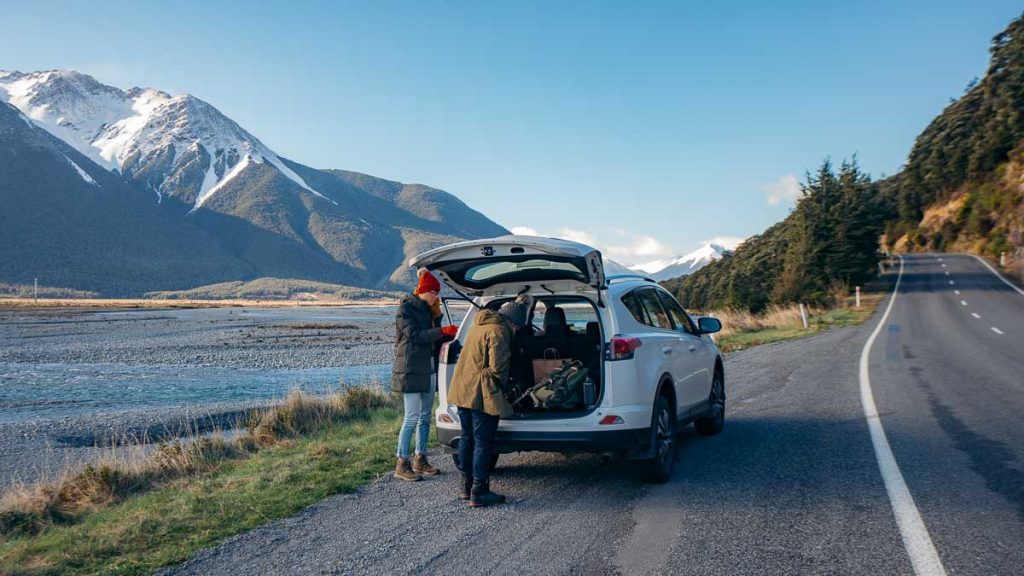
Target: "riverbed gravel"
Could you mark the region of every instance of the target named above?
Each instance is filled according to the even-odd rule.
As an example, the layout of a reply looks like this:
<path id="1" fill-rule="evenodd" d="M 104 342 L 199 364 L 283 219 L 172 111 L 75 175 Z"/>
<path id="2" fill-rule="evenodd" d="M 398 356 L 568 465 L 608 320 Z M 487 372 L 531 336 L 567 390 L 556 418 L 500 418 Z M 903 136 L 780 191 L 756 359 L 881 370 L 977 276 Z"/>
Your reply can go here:
<path id="1" fill-rule="evenodd" d="M 392 361 L 394 330 L 394 307 L 305 307 L 299 308 L 97 309 L 0 309 L 0 370 L 12 371 L 46 365 L 111 365 L 173 367 L 212 367 L 265 370 L 304 369 L 387 364 Z M 132 440 L 145 439 L 151 441 L 183 432 L 205 432 L 230 426 L 237 414 L 273 399 L 209 404 L 200 397 L 176 406 L 109 410 L 61 415 L 59 408 L 40 406 L 40 417 L 10 422 L 0 416 L 0 492 L 14 485 L 52 477 L 104 457 L 143 454 L 152 447 L 152 441 L 132 448 Z M 0 408 L 26 410 L 26 401 L 5 398 L 5 391 L 0 387 Z"/>

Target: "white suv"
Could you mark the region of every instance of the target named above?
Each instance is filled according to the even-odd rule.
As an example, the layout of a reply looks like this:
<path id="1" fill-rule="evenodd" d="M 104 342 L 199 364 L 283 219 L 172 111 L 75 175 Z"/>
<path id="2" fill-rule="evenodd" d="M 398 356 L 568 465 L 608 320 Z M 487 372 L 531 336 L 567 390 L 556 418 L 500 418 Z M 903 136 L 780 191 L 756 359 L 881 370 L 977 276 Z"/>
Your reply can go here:
<path id="1" fill-rule="evenodd" d="M 412 258 L 411 265 L 434 271 L 446 285 L 472 301 L 455 340 L 442 346 L 438 379 L 439 405 L 436 414 L 437 434 L 446 452 L 455 454 L 461 432 L 456 407 L 447 404 L 447 386 L 452 377 L 461 346 L 480 309 L 496 309 L 522 292 L 531 294 L 536 302 L 530 316 L 530 328 L 517 332 L 510 369 L 512 384 L 534 384 L 533 360 L 555 357 L 582 361 L 589 375 L 577 405 L 551 410 L 530 405 L 518 406 L 516 416 L 500 421 L 496 438 L 496 452 L 532 451 L 600 453 L 647 461 L 651 480 L 667 481 L 674 465 L 674 436 L 691 421 L 700 435 L 715 435 L 724 425 L 725 385 L 722 357 L 710 335 L 722 327 L 716 318 L 701 318 L 695 323 L 675 299 L 654 281 L 638 276 L 605 276 L 600 252 L 588 246 L 563 240 L 524 236 L 506 236 L 498 238 L 463 242 L 441 247 Z"/>

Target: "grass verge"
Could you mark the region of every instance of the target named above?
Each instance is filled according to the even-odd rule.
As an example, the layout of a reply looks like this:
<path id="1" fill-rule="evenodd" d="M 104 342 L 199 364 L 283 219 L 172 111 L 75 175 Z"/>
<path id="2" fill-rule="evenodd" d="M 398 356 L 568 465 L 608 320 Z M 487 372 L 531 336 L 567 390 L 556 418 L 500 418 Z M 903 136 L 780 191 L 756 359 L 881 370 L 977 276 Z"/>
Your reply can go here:
<path id="1" fill-rule="evenodd" d="M 808 328 L 803 328 L 798 306 L 772 307 L 763 314 L 753 315 L 748 312 L 722 311 L 709 314 L 721 320 L 724 328 L 716 337 L 716 343 L 722 352 L 729 352 L 769 343 L 805 337 L 836 327 L 860 324 L 870 317 L 879 303 L 885 298 L 883 294 L 862 294 L 860 309 L 853 306 L 853 302 L 844 302 L 838 307 L 828 310 L 808 309 Z"/>
<path id="2" fill-rule="evenodd" d="M 394 444 L 400 422 L 400 411 L 393 397 L 361 388 L 330 396 L 316 398 L 293 393 L 281 406 L 250 415 L 247 431 L 230 440 L 214 437 L 193 442 L 166 444 L 150 458 L 137 465 L 110 463 L 92 466 L 55 483 L 10 493 L 0 505 L 0 574 L 16 576 L 62 574 L 149 574 L 159 567 L 177 563 L 227 537 L 294 513 L 332 494 L 352 491 L 379 476 L 393 463 Z"/>

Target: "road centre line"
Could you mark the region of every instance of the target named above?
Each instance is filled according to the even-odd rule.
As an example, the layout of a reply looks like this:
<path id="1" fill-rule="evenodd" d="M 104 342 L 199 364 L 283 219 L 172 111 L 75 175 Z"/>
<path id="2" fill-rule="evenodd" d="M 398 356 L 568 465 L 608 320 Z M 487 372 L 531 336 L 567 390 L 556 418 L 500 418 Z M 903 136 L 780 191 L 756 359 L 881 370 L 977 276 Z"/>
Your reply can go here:
<path id="1" fill-rule="evenodd" d="M 1023 296 L 1024 296 L 1024 290 L 1016 286 L 1006 279 L 997 271 L 986 261 L 978 256 L 972 254 L 972 256 L 986 267 L 993 274 L 1004 283 L 1010 287 Z"/>
<path id="2" fill-rule="evenodd" d="M 981 317 L 979 314 L 972 312 L 971 314 L 974 318 L 979 319 L 981 319 Z"/>
<path id="3" fill-rule="evenodd" d="M 960 295 L 960 291 L 958 290 L 954 290 L 955 295 Z"/>
<path id="4" fill-rule="evenodd" d="M 967 306 L 967 302 L 964 300 L 962 300 L 960 301 L 963 306 Z"/>
<path id="5" fill-rule="evenodd" d="M 954 285 L 954 281 L 953 280 L 949 280 L 949 284 L 952 285 Z"/>
<path id="6" fill-rule="evenodd" d="M 950 272 L 949 271 L 945 271 L 945 275 L 950 275 Z"/>
<path id="7" fill-rule="evenodd" d="M 865 344 L 860 358 L 859 373 L 861 400 L 880 472 L 889 497 L 895 518 L 916 576 L 945 576 L 946 572 L 898 466 L 888 441 L 876 407 L 870 383 L 869 368 L 870 349 L 886 322 L 896 299 L 903 272 L 904 260 L 900 255 L 900 266 L 896 282 L 888 305 L 879 322 Z"/>
<path id="8" fill-rule="evenodd" d="M 942 265 L 941 263 L 941 267 L 945 268 L 947 266 L 944 262 Z"/>
<path id="9" fill-rule="evenodd" d="M 998 328 L 993 326 L 991 329 L 994 332 L 1000 335 L 1004 334 L 1004 332 L 999 329 Z"/>

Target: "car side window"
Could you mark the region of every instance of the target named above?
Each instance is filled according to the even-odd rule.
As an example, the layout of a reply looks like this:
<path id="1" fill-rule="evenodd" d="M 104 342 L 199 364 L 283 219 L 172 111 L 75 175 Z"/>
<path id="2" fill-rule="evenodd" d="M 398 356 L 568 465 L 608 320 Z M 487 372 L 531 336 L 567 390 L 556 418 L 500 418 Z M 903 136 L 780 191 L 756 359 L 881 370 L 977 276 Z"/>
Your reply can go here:
<path id="1" fill-rule="evenodd" d="M 673 325 L 668 315 L 665 311 L 655 290 L 652 288 L 637 290 L 637 295 L 643 308 L 647 312 L 648 318 L 652 321 L 647 323 L 660 329 L 673 330 Z"/>
<path id="2" fill-rule="evenodd" d="M 621 297 L 621 300 L 626 307 L 637 322 L 647 325 L 651 324 L 647 317 L 645 312 L 638 299 L 635 291 L 632 291 Z"/>
<path id="3" fill-rule="evenodd" d="M 688 314 L 683 309 L 673 297 L 664 291 L 659 290 L 657 291 L 662 303 L 669 314 L 677 331 L 697 335 L 697 330 Z"/>

